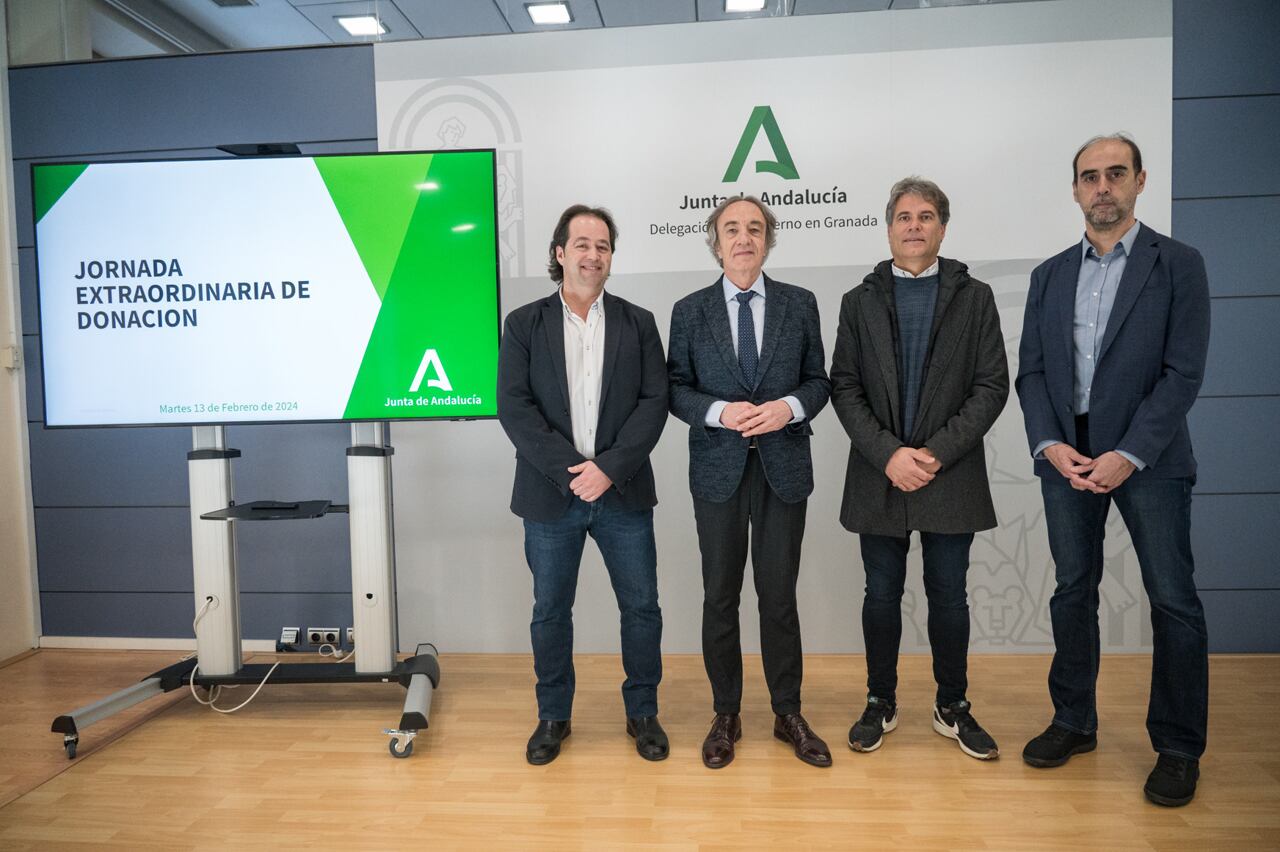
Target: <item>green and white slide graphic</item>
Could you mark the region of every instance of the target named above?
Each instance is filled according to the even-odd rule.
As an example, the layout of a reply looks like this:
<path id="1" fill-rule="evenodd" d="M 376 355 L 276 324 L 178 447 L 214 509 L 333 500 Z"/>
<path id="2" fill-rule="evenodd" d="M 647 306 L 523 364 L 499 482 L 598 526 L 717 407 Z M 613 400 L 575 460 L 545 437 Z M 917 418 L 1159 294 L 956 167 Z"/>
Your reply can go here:
<path id="1" fill-rule="evenodd" d="M 84 425 L 492 416 L 496 411 L 498 308 L 493 151 L 452 151 L 271 159 L 39 165 L 33 174 L 47 417 L 49 425 Z"/>

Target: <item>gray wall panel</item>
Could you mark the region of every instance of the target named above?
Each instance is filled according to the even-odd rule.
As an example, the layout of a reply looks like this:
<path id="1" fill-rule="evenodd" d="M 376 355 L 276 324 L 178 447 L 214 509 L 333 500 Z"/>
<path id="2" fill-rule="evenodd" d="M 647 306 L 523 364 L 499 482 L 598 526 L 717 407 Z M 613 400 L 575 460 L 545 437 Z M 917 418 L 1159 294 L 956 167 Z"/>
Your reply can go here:
<path id="1" fill-rule="evenodd" d="M 1273 56 L 1280 37 L 1280 4 L 1272 0 L 1178 0 L 1173 7 L 1173 28 L 1176 47 L 1173 80 L 1174 98 L 1280 93 L 1280 62 L 1239 61 L 1240 57 L 1255 58 Z"/>
<path id="2" fill-rule="evenodd" d="M 278 639 L 281 626 L 295 626 L 304 629 L 311 626 L 345 628 L 352 625 L 352 602 L 349 592 L 326 594 L 266 593 L 242 593 L 240 597 L 243 638 L 248 639 Z"/>
<path id="3" fill-rule="evenodd" d="M 369 45 L 297 50 L 148 58 L 124 61 L 17 68 L 9 72 L 14 159 L 215 146 L 230 143 L 297 142 L 367 138 L 376 122 L 372 92 L 373 52 Z"/>
<path id="4" fill-rule="evenodd" d="M 1195 491 L 1206 493 L 1239 493 L 1280 492 L 1280 469 L 1268 460 L 1273 457 L 1275 428 L 1280 421 L 1280 398 L 1273 397 L 1202 398 L 1194 404 L 1189 417 L 1193 444 L 1198 462 L 1198 479 Z M 1272 543 L 1267 547 L 1274 552 L 1275 528 L 1273 524 L 1265 533 Z"/>
<path id="5" fill-rule="evenodd" d="M 1205 258 L 1211 296 L 1268 295 L 1280 294 L 1280 268 L 1274 263 L 1270 252 L 1251 250 L 1252 246 L 1267 246 L 1273 241 L 1280 218 L 1280 196 L 1251 198 L 1229 198 L 1174 201 L 1172 205 L 1172 237 L 1197 248 Z"/>
<path id="6" fill-rule="evenodd" d="M 1204 383 L 1200 392 L 1201 396 L 1280 394 L 1280 297 L 1216 299 L 1211 302 L 1212 328 Z"/>
<path id="7" fill-rule="evenodd" d="M 1201 596 L 1206 615 L 1210 653 L 1268 653 L 1277 651 L 1276 613 L 1280 611 L 1280 589 L 1266 591 L 1226 591 L 1204 592 Z"/>
<path id="8" fill-rule="evenodd" d="M 1280 136 L 1280 95 L 1270 96 L 1173 101 L 1173 198 L 1191 198 L 1280 194 L 1280 146 L 1275 143 Z"/>
<path id="9" fill-rule="evenodd" d="M 27 414 L 28 421 L 41 421 L 43 416 L 42 366 L 40 360 L 40 337 L 33 335 L 24 335 L 22 342 L 23 346 L 23 359 Z"/>
<path id="10" fill-rule="evenodd" d="M 283 425 L 227 426 L 227 445 L 242 451 L 242 456 L 232 462 L 235 493 L 241 502 L 263 499 L 290 500 L 327 499 L 337 503 L 347 503 L 346 462 L 345 448 L 350 444 L 350 425 L 340 423 Z"/>
<path id="11" fill-rule="evenodd" d="M 28 247 L 18 249 L 19 283 L 19 293 L 23 334 L 39 334 L 38 297 L 36 282 L 36 264 L 34 248 Z"/>
<path id="12" fill-rule="evenodd" d="M 63 636 L 195 638 L 192 628 L 195 609 L 192 593 L 171 593 L 41 592 L 43 635 Z M 280 626 L 346 627 L 351 625 L 351 599 L 347 594 L 264 594 L 242 593 L 240 597 L 242 633 L 244 639 L 278 639 Z"/>
<path id="13" fill-rule="evenodd" d="M 1199 588 L 1211 590 L 1238 589 L 1280 589 L 1280 567 L 1268 533 L 1280 517 L 1280 494 L 1262 495 L 1198 495 L 1193 498 L 1192 527 L 1192 545 L 1196 563 L 1196 583 Z"/>
<path id="14" fill-rule="evenodd" d="M 319 519 L 269 522 L 239 522 L 236 528 L 240 585 L 242 592 L 310 593 L 315 592 L 349 592 L 351 563 L 348 515 L 334 513 Z"/>
<path id="15" fill-rule="evenodd" d="M 196 613 L 192 593 L 47 592 L 40 593 L 42 628 L 43 635 L 61 636 L 195 638 L 191 623 Z"/>
<path id="16" fill-rule="evenodd" d="M 29 429 L 34 503 L 36 507 L 72 506 L 181 506 L 189 503 L 186 456 L 191 444 L 191 430 L 183 427 L 151 428 L 69 429 L 48 430 L 34 423 Z"/>
<path id="17" fill-rule="evenodd" d="M 185 508 L 41 508 L 36 510 L 36 537 L 41 569 L 41 592 L 86 591 L 133 592 L 191 592 L 193 585 L 189 511 Z"/>

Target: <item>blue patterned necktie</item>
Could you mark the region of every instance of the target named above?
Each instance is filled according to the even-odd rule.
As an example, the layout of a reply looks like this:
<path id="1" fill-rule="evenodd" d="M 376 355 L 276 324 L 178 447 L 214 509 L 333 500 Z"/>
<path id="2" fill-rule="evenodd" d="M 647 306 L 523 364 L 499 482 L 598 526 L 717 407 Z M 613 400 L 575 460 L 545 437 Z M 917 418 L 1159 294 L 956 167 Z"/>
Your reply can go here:
<path id="1" fill-rule="evenodd" d="M 738 342 L 738 357 L 744 378 L 749 386 L 754 386 L 758 364 L 758 356 L 753 315 L 749 303 L 756 294 L 753 290 L 737 293 L 736 298 L 739 303 L 737 336 Z"/>

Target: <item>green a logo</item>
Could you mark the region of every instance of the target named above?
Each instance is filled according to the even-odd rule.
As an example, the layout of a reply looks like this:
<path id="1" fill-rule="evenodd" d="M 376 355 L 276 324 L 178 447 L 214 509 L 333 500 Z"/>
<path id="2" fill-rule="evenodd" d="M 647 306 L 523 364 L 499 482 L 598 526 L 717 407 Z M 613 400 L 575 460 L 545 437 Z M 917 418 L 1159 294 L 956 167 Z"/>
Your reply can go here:
<path id="1" fill-rule="evenodd" d="M 774 173 L 787 180 L 797 180 L 799 176 L 779 127 L 770 106 L 756 106 L 752 112 L 724 176 L 721 182 L 732 182 L 738 179 L 752 147 L 762 128 L 773 152 L 775 160 L 758 160 L 755 164 L 755 171 Z"/>

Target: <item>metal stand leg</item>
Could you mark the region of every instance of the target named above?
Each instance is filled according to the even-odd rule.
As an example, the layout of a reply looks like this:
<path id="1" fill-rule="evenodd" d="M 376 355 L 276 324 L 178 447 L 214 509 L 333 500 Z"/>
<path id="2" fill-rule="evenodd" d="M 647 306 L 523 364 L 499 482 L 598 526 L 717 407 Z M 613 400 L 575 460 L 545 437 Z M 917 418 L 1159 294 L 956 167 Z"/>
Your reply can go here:
<path id="1" fill-rule="evenodd" d="M 421 730 L 426 730 L 433 693 L 439 682 L 438 652 L 431 644 L 418 645 L 417 654 L 400 664 L 403 670 L 401 681 L 408 689 L 398 729 L 385 729 L 384 733 L 392 737 L 389 743 L 390 754 L 398 758 L 408 758 L 413 752 L 413 740 Z"/>

